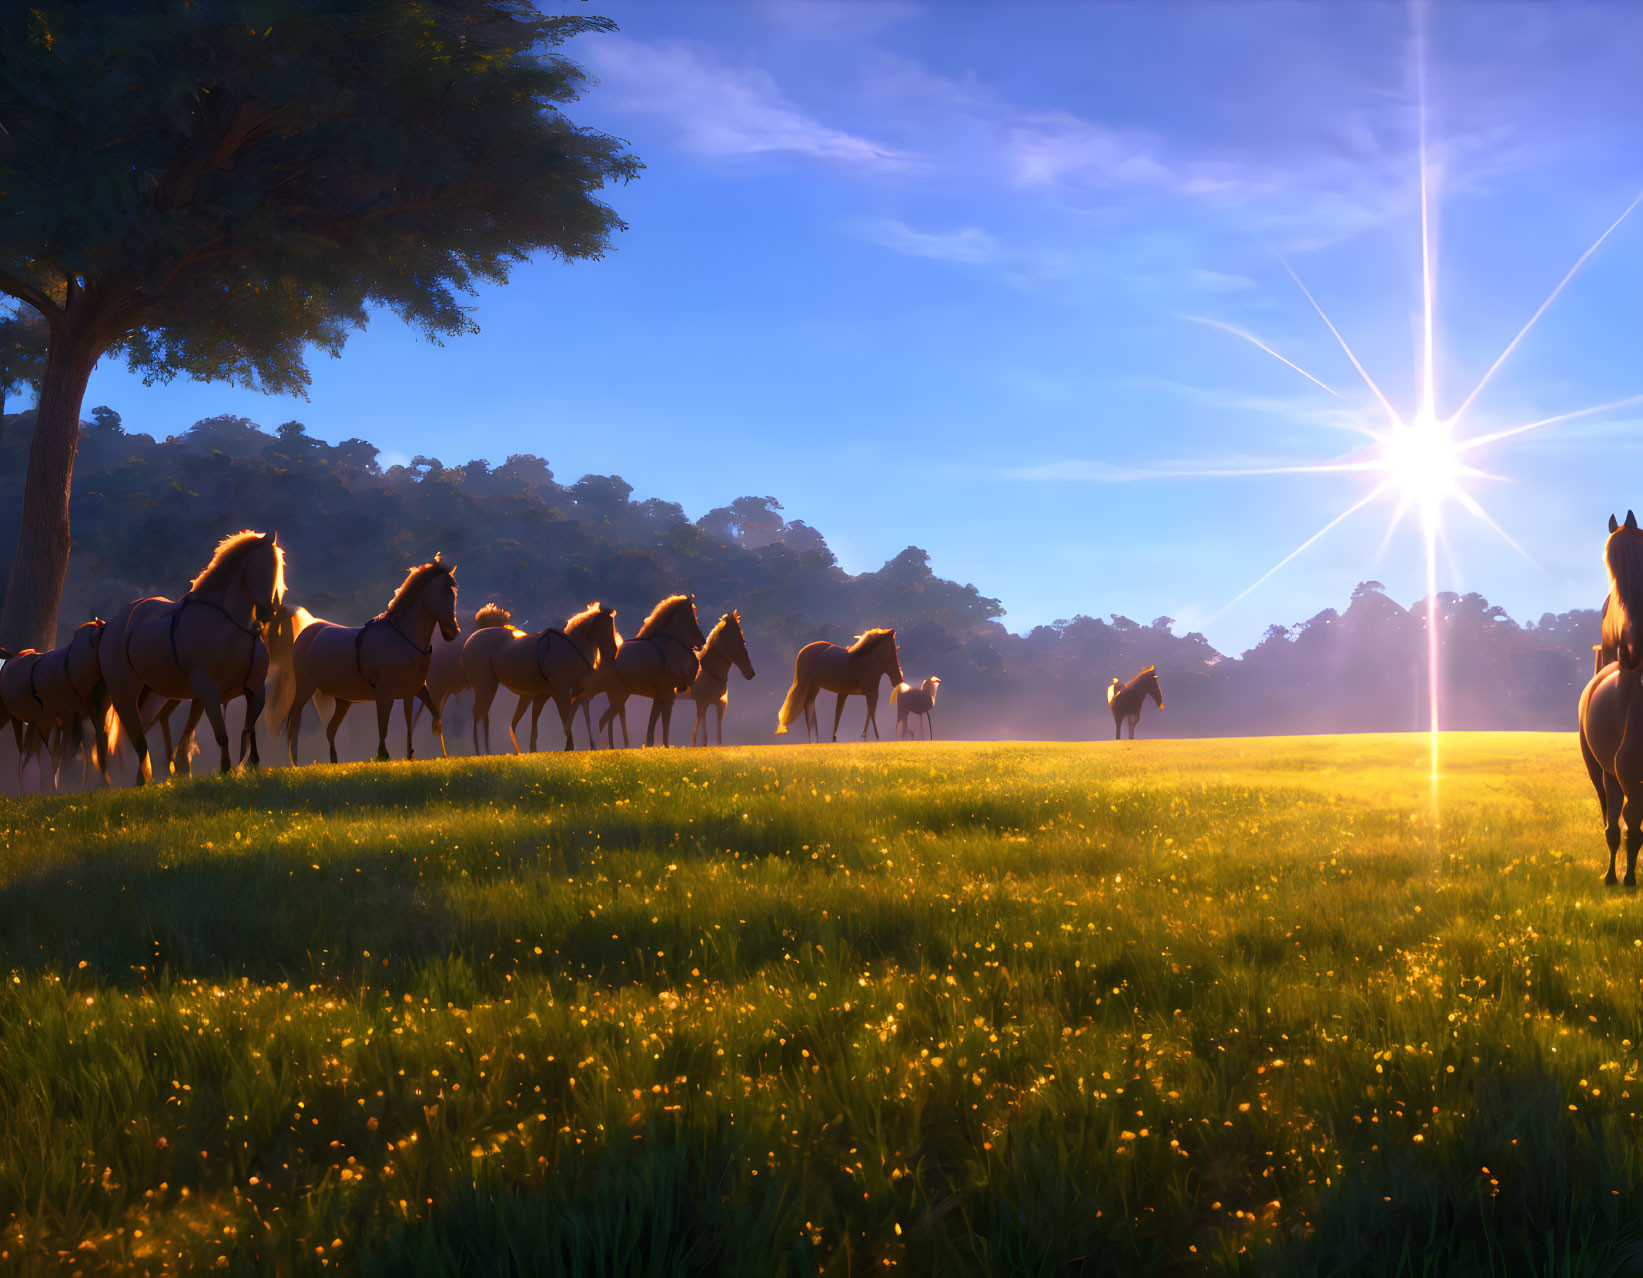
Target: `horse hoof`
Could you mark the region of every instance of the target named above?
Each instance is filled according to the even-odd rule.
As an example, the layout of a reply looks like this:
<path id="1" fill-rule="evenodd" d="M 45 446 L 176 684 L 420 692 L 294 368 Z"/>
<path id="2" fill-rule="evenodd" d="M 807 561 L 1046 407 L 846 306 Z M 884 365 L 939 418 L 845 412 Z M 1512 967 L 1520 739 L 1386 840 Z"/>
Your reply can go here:
<path id="1" fill-rule="evenodd" d="M 380 749 L 375 757 L 375 761 L 380 762 L 385 762 L 390 761 L 390 756 L 385 749 Z"/>
<path id="2" fill-rule="evenodd" d="M 1618 879 L 1615 873 L 1611 871 L 1605 877 L 1604 881 L 1606 886 L 1612 887 L 1617 885 Z"/>
<path id="3" fill-rule="evenodd" d="M 1629 873 L 1625 876 L 1624 885 L 1629 888 L 1636 888 L 1636 877 L 1634 873 Z"/>

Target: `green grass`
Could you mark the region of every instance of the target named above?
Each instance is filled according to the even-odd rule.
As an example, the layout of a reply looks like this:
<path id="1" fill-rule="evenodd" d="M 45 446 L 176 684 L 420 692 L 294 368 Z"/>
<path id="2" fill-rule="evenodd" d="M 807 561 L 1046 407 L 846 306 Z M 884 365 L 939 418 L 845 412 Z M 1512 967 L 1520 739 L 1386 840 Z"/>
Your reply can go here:
<path id="1" fill-rule="evenodd" d="M 311 768 L 0 806 L 0 1271 L 33 1275 L 124 1270 L 401 1274 L 1145 1274 L 1620 1274 L 1643 1268 L 1638 1059 L 1643 1032 L 1643 900 L 1601 885 L 1607 852 L 1572 735 L 1446 737 L 1439 823 L 1433 820 L 1423 738 L 1371 737 L 1079 745 L 942 745 L 649 752 Z"/>

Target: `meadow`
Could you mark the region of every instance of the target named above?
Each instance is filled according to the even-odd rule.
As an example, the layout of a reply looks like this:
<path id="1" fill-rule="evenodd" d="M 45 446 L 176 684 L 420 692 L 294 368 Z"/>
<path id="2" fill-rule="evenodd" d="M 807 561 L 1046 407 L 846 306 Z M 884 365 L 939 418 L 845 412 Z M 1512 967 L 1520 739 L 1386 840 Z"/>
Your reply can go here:
<path id="1" fill-rule="evenodd" d="M 1643 899 L 1601 884 L 1608 857 L 1573 734 L 1447 736 L 1435 813 L 1423 737 L 1383 736 L 1093 744 L 932 744 L 626 752 L 291 769 L 0 805 L 0 1271 L 28 1275 L 118 1272 L 453 1274 L 1617 1274 L 1643 1269 L 1639 1042 L 1643 1040 Z"/>

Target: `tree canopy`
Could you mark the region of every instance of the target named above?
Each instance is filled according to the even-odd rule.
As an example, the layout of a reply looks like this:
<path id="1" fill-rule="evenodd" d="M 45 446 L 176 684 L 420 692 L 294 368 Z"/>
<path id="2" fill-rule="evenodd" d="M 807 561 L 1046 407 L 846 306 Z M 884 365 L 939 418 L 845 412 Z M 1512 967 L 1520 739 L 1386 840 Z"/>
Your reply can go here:
<path id="1" fill-rule="evenodd" d="M 183 374 L 287 393 L 306 387 L 308 347 L 335 354 L 376 308 L 388 309 L 435 341 L 476 327 L 462 297 L 535 254 L 597 259 L 622 221 L 593 193 L 640 170 L 618 139 L 573 125 L 561 111 L 587 84 L 585 73 L 558 49 L 571 36 L 613 29 L 604 17 L 544 17 L 526 0 L 149 0 L 140 4 L 5 6 L 0 21 L 0 289 L 42 315 L 51 335 L 17 555 L 0 624 L 0 636 L 39 641 L 50 631 L 68 551 L 68 489 L 85 380 L 104 353 L 119 352 L 151 381 Z"/>

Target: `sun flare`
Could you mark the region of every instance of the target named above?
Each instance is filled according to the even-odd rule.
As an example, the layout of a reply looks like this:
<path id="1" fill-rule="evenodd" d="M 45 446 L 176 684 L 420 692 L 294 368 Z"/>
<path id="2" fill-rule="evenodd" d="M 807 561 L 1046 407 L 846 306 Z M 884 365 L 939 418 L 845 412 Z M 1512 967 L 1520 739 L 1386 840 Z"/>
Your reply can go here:
<path id="1" fill-rule="evenodd" d="M 1450 416 L 1440 419 L 1437 409 L 1435 330 L 1435 278 L 1429 194 L 1424 36 L 1417 7 L 1415 72 L 1417 103 L 1422 313 L 1419 407 L 1407 418 L 1387 398 L 1299 275 L 1285 262 L 1286 271 L 1338 344 L 1385 416 L 1381 430 L 1356 426 L 1373 441 L 1348 457 L 1329 462 L 1194 472 L 1230 476 L 1266 474 L 1367 474 L 1376 480 L 1368 491 L 1218 610 L 1210 618 L 1219 617 L 1347 519 L 1388 496 L 1394 505 L 1381 549 L 1408 513 L 1415 513 L 1420 529 L 1426 584 L 1428 726 L 1434 806 L 1437 798 L 1440 670 L 1437 595 L 1437 553 L 1448 508 L 1457 506 L 1492 530 L 1527 560 L 1529 556 L 1465 486 L 1466 479 L 1492 477 L 1468 464 L 1467 458 L 1481 449 L 1554 424 L 1587 417 L 1643 402 L 1643 394 L 1468 437 L 1458 433 L 1468 409 L 1574 276 L 1643 201 L 1640 193 L 1578 258 Z M 1333 394 L 1339 393 L 1252 333 L 1217 319 L 1199 320 L 1244 339 Z"/>

